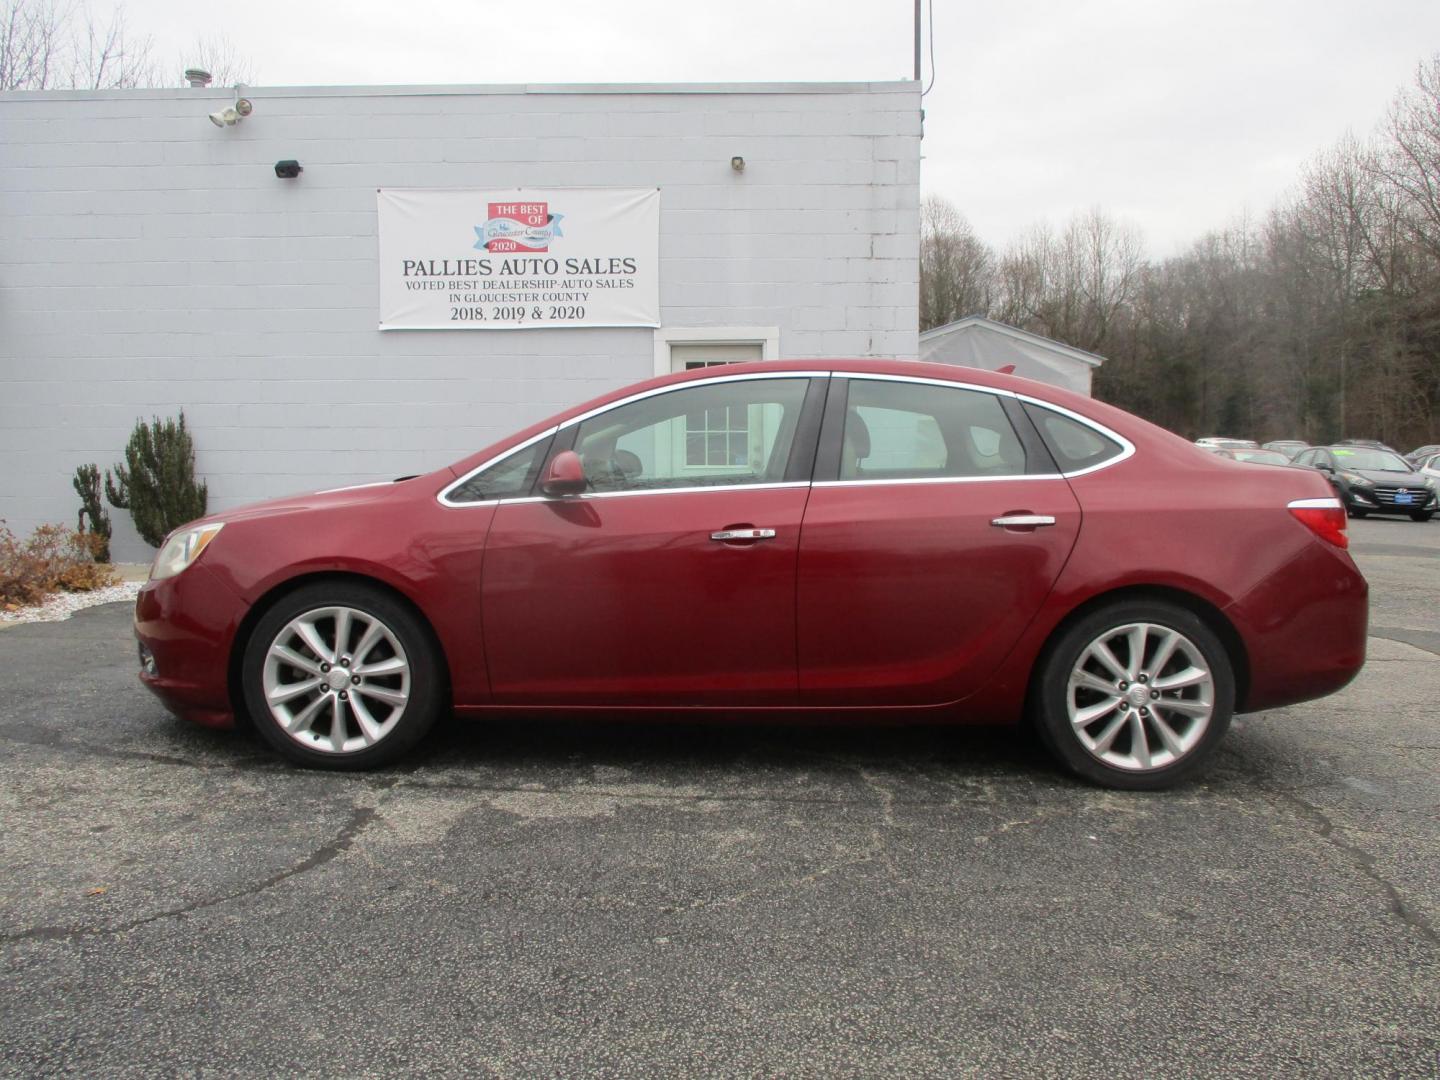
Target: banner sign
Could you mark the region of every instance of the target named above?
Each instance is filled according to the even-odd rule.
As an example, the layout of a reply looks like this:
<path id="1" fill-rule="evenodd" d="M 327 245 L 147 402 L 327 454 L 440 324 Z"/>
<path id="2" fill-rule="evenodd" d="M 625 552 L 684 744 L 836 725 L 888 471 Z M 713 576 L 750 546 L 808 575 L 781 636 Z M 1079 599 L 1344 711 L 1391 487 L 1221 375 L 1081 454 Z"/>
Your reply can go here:
<path id="1" fill-rule="evenodd" d="M 550 327 L 659 326 L 659 190 L 557 188 L 500 191 L 478 190 L 378 189 L 380 329 L 504 329 Z"/>

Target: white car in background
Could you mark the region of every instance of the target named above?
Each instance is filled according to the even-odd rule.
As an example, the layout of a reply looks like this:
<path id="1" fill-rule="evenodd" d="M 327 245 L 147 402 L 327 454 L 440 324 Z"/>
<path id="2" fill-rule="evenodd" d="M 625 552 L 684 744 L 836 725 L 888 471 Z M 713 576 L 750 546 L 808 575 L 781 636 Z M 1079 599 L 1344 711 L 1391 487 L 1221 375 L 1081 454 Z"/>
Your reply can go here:
<path id="1" fill-rule="evenodd" d="M 1415 466 L 1416 471 L 1426 478 L 1426 483 L 1440 496 L 1440 452 L 1421 459 Z"/>

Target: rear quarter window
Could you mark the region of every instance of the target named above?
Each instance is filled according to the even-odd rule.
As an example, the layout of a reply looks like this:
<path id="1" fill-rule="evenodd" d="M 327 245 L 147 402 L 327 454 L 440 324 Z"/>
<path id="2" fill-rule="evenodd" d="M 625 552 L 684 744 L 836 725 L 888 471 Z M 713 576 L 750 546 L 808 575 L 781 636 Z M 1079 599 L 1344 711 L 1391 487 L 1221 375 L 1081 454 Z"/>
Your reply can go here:
<path id="1" fill-rule="evenodd" d="M 1124 447 L 1098 430 L 1054 410 L 1028 402 L 1023 402 L 1024 409 L 1036 426 L 1062 473 L 1071 473 L 1093 468 L 1119 457 L 1124 453 Z"/>

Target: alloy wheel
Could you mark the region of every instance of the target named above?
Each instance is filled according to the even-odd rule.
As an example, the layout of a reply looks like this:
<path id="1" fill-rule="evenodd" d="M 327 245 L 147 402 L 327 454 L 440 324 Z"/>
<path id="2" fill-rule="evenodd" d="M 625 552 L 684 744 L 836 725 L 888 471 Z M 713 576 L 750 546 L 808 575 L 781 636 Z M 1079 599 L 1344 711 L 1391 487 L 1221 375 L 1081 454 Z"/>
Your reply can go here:
<path id="1" fill-rule="evenodd" d="M 1132 772 L 1149 772 L 1176 764 L 1201 742 L 1215 710 L 1215 681 L 1209 662 L 1195 643 L 1172 627 L 1150 622 L 1133 622 L 1107 629 L 1081 650 L 1067 679 L 1066 704 L 1069 722 L 1076 738 L 1089 754 L 1110 767 Z"/>
<path id="2" fill-rule="evenodd" d="M 387 737 L 403 717 L 411 690 L 411 666 L 397 634 L 374 614 L 350 606 L 327 606 L 309 610 L 288 621 L 271 641 L 262 664 L 262 687 L 265 703 L 275 721 L 292 740 L 311 750 L 329 754 L 349 754 L 372 747 Z"/>

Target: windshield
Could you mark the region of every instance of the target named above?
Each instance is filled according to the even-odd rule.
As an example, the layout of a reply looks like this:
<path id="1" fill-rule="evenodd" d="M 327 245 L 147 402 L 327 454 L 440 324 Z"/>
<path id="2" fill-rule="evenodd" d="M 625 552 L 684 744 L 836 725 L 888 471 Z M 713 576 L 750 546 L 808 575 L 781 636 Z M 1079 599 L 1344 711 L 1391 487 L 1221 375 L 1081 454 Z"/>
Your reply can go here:
<path id="1" fill-rule="evenodd" d="M 1411 471 L 1407 463 L 1394 453 L 1366 448 L 1334 447 L 1332 451 L 1340 468 L 1406 473 Z"/>
<path id="2" fill-rule="evenodd" d="M 1281 453 L 1269 450 L 1235 450 L 1231 452 L 1237 460 L 1248 462 L 1289 465 L 1291 460 Z"/>

